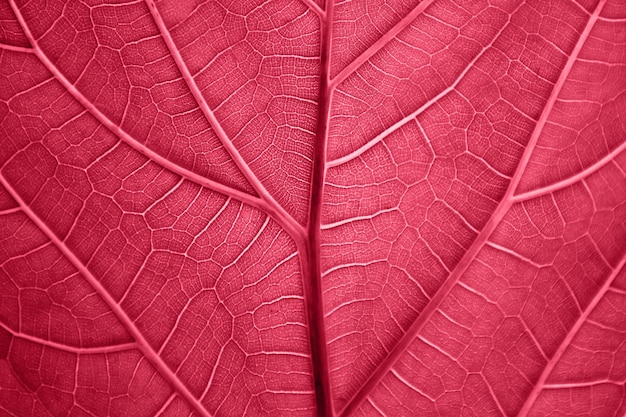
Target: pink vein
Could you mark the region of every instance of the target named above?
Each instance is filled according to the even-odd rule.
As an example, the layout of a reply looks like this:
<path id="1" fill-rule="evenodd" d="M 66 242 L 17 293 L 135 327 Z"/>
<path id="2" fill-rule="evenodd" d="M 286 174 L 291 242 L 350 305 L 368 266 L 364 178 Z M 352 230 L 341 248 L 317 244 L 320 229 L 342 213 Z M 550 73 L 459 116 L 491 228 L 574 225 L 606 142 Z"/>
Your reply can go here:
<path id="1" fill-rule="evenodd" d="M 209 121 L 220 141 L 238 167 L 256 191 L 266 203 L 265 209 L 272 213 L 274 218 L 288 231 L 293 238 L 301 237 L 304 233 L 304 228 L 295 221 L 291 215 L 286 212 L 282 206 L 278 204 L 256 176 L 240 154 L 232 142 L 229 138 L 206 101 L 184 61 L 153 0 L 145 0 L 155 22 L 173 58 L 187 85 L 204 115 Z"/>
<path id="2" fill-rule="evenodd" d="M 531 137 L 505 195 L 489 220 L 481 232 L 454 269 L 446 281 L 439 289 L 430 302 L 393 349 L 374 372 L 370 376 L 363 386 L 348 403 L 341 412 L 339 416 L 347 417 L 357 410 L 360 405 L 384 377 L 399 358 L 415 339 L 418 333 L 427 322 L 457 282 L 478 253 L 514 202 L 513 196 L 544 126 L 562 88 L 583 46 L 593 27 L 606 0 L 601 0 L 588 22 L 561 73 L 555 85 L 531 136 Z"/>
<path id="3" fill-rule="evenodd" d="M 566 350 L 568 348 L 580 329 L 587 320 L 590 315 L 609 289 L 617 276 L 626 263 L 626 253 L 620 262 L 584 311 L 570 330 L 551 359 L 546 366 L 522 408 L 517 417 L 526 417 L 540 394 L 542 389 L 546 386 L 546 381 Z"/>
<path id="4" fill-rule="evenodd" d="M 200 416 L 208 417 L 212 416 L 184 385 L 153 349 L 130 318 L 104 287 L 82 262 L 78 258 L 30 208 L 7 180 L 0 173 L 0 182 L 8 191 L 29 218 L 54 244 L 61 252 L 85 278 L 129 332 L 136 342 L 137 347 L 156 369 L 160 374 L 190 405 Z"/>
<path id="5" fill-rule="evenodd" d="M 316 3 L 312 0 L 301 0 L 305 5 L 318 15 L 319 18 L 324 19 L 326 14 L 324 10 Z"/>
<path id="6" fill-rule="evenodd" d="M 34 52 L 41 62 L 74 98 L 83 106 L 101 123 L 109 130 L 134 149 L 143 154 L 153 161 L 181 176 L 195 183 L 231 197 L 272 214 L 274 211 L 266 202 L 261 199 L 207 178 L 174 163 L 150 149 L 135 139 L 123 130 L 105 115 L 92 103 L 59 71 L 38 46 L 23 17 L 13 0 L 10 1 L 11 5 L 26 36 L 34 47 Z"/>
<path id="7" fill-rule="evenodd" d="M 35 52 L 32 48 L 16 46 L 7 44 L 0 44 L 0 49 L 8 50 L 22 53 L 26 53 L 30 54 Z"/>
<path id="8" fill-rule="evenodd" d="M 592 387 L 600 385 L 611 384 L 620 387 L 626 383 L 626 379 L 624 380 L 601 379 L 597 380 L 575 383 L 563 383 L 549 384 L 543 385 L 545 389 L 560 389 L 583 388 Z"/>
<path id="9" fill-rule="evenodd" d="M 542 195 L 557 191 L 571 185 L 583 179 L 597 171 L 604 166 L 615 159 L 618 155 L 626 149 L 626 142 L 624 142 L 600 160 L 575 175 L 544 187 L 524 193 L 516 195 L 513 198 L 514 202 L 519 202 L 538 197 Z"/>
<path id="10" fill-rule="evenodd" d="M 387 32 L 353 61 L 341 71 L 330 81 L 329 88 L 332 90 L 350 75 L 355 70 L 372 57 L 377 52 L 385 46 L 388 42 L 394 38 L 403 30 L 412 23 L 414 19 L 426 9 L 435 0 L 424 0 L 414 9 L 409 13 Z"/>
<path id="11" fill-rule="evenodd" d="M 137 343 L 133 342 L 116 345 L 97 347 L 78 347 L 60 343 L 19 332 L 15 332 L 8 327 L 1 323 L 0 324 L 0 328 L 2 328 L 16 337 L 24 339 L 37 344 L 50 347 L 55 349 L 78 354 L 91 354 L 117 352 L 139 348 L 138 347 Z"/>
<path id="12" fill-rule="evenodd" d="M 323 308 L 323 295 L 320 256 L 322 199 L 325 181 L 325 172 L 326 150 L 329 127 L 330 104 L 332 99 L 332 91 L 329 87 L 329 82 L 331 63 L 332 29 L 334 2 L 330 0 L 327 4 L 326 14 L 321 21 L 321 35 L 320 72 L 317 121 L 310 195 L 309 217 L 307 223 L 307 239 L 298 242 L 306 303 L 307 325 L 309 334 L 317 410 L 318 417 L 334 417 L 334 410 L 332 400 L 325 320 Z"/>

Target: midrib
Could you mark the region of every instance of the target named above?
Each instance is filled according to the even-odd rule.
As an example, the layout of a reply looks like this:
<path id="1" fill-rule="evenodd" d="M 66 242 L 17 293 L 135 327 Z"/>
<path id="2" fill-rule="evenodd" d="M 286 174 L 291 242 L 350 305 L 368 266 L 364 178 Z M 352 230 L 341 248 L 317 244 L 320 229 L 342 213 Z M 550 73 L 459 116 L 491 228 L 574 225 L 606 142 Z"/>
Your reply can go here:
<path id="1" fill-rule="evenodd" d="M 333 2 L 328 0 L 325 13 L 320 20 L 321 45 L 320 58 L 320 70 L 317 121 L 310 195 L 310 205 L 309 216 L 306 228 L 307 234 L 304 242 L 300 242 L 298 246 L 301 256 L 301 263 L 306 304 L 307 320 L 312 361 L 317 412 L 318 417 L 334 417 L 330 385 L 325 324 L 323 306 L 320 253 L 321 247 L 321 222 L 322 200 L 325 179 L 326 161 L 326 152 L 332 91 L 330 85 L 330 52 L 332 36 Z"/>

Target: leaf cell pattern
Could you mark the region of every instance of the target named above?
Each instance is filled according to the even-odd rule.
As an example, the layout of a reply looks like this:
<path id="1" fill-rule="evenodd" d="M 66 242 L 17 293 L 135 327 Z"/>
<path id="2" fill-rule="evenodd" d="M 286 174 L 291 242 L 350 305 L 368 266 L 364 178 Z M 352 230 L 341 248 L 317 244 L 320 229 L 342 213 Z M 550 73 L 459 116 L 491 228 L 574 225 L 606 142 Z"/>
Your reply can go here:
<path id="1" fill-rule="evenodd" d="M 242 416 L 623 417 L 626 412 L 626 3 L 622 0 L 370 0 L 325 2 L 320 0 L 124 0 L 118 1 L 0 0 L 0 414 L 4 416 Z"/>

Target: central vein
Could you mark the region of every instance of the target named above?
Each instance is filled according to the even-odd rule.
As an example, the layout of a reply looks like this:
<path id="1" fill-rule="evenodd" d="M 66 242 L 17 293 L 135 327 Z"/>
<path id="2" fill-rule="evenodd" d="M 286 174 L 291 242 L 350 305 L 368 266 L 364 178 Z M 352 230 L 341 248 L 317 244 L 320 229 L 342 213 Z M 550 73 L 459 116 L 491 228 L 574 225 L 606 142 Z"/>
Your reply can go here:
<path id="1" fill-rule="evenodd" d="M 325 177 L 326 149 L 328 134 L 331 94 L 331 89 L 329 85 L 330 71 L 330 53 L 332 30 L 333 2 L 329 1 L 324 15 L 321 19 L 321 27 L 320 76 L 319 83 L 318 108 L 310 198 L 310 207 L 307 225 L 307 239 L 300 245 L 301 261 L 303 273 L 308 324 L 317 407 L 319 417 L 332 417 L 334 413 L 331 400 L 329 372 L 322 295 L 320 255 L 322 198 Z"/>

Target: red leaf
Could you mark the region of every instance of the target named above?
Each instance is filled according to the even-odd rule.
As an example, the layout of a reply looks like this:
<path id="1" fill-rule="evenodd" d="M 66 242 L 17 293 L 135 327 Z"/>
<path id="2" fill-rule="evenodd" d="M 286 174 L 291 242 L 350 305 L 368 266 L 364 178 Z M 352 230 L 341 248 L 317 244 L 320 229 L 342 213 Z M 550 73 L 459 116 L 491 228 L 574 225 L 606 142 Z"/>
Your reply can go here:
<path id="1" fill-rule="evenodd" d="M 324 5 L 313 0 L 222 1 L 152 0 L 105 4 L 99 1 L 0 1 L 0 414 L 10 416 L 517 416 L 625 416 L 626 408 L 626 10 L 624 0 L 476 1 L 363 0 Z"/>

